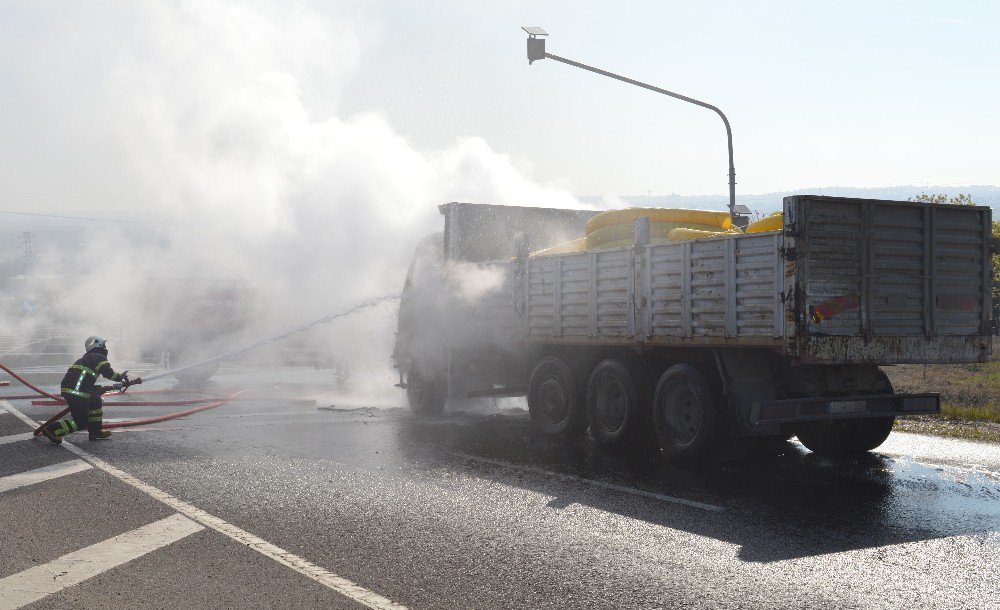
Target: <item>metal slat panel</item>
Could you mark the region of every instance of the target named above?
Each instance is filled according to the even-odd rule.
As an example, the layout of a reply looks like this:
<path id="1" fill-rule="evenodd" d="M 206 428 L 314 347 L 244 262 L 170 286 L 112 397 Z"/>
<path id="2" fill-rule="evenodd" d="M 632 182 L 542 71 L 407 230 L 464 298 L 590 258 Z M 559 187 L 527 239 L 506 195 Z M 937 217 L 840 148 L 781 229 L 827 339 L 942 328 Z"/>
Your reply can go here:
<path id="1" fill-rule="evenodd" d="M 635 275 L 630 271 L 634 253 L 632 249 L 599 251 L 596 256 L 596 323 L 598 336 L 629 336 L 631 290 Z"/>
<path id="2" fill-rule="evenodd" d="M 979 333 L 990 313 L 984 306 L 983 278 L 990 265 L 984 265 L 984 252 L 988 253 L 989 242 L 982 217 L 971 210 L 938 208 L 935 212 L 934 235 L 935 290 L 932 304 L 935 330 L 938 335 L 973 335 Z"/>
<path id="3" fill-rule="evenodd" d="M 563 280 L 562 269 L 563 257 L 556 257 L 554 261 L 554 271 L 553 275 L 554 279 L 553 297 L 553 301 L 555 305 L 553 311 L 553 325 L 552 332 L 553 336 L 557 337 L 562 335 L 562 310 L 563 306 L 562 291 L 562 286 Z"/>
<path id="4" fill-rule="evenodd" d="M 628 258 L 628 285 L 626 298 L 627 316 L 627 334 L 632 337 L 636 336 L 636 305 L 635 301 L 636 287 L 635 258 L 634 254 Z"/>
<path id="5" fill-rule="evenodd" d="M 692 337 L 693 334 L 691 280 L 691 258 L 692 242 L 688 241 L 683 243 L 682 250 L 681 276 L 682 280 L 681 293 L 681 321 L 682 337 Z"/>
<path id="6" fill-rule="evenodd" d="M 924 236 L 924 208 L 914 205 L 881 205 L 870 207 L 873 220 L 872 263 L 872 276 L 868 289 L 872 332 L 876 335 L 915 335 L 924 334 L 923 304 Z"/>
<path id="7" fill-rule="evenodd" d="M 796 266 L 795 317 L 802 326 L 786 332 L 791 355 L 812 361 L 829 363 L 848 362 L 894 363 L 913 362 L 951 362 L 972 359 L 985 360 L 989 353 L 988 327 L 991 314 L 989 287 L 989 208 L 982 207 L 798 196 L 786 199 L 786 224 L 796 257 L 790 263 Z M 818 320 L 816 313 L 829 314 Z"/>
<path id="8" fill-rule="evenodd" d="M 651 251 L 647 244 L 643 252 L 643 282 L 641 288 L 642 310 L 643 314 L 642 327 L 642 334 L 644 338 L 653 337 L 653 316 L 652 312 L 653 300 L 653 288 Z"/>
<path id="9" fill-rule="evenodd" d="M 923 275 L 921 313 L 924 326 L 923 330 L 926 337 L 930 338 L 935 335 L 933 312 L 934 276 L 934 252 L 933 225 L 935 208 L 926 206 L 923 210 L 923 229 L 921 239 L 923 251 L 922 264 Z"/>
<path id="10" fill-rule="evenodd" d="M 693 336 L 724 336 L 726 332 L 727 298 L 726 289 L 726 247 L 723 239 L 689 241 L 691 250 L 690 256 L 691 268 L 688 287 L 691 297 L 691 331 Z"/>
<path id="11" fill-rule="evenodd" d="M 784 248 L 784 241 L 782 233 L 776 233 L 774 236 L 774 252 L 775 254 L 773 272 L 774 287 L 773 289 L 774 297 L 772 314 L 774 330 L 772 337 L 782 337 L 784 333 L 784 284 L 785 267 L 782 252 Z"/>
<path id="12" fill-rule="evenodd" d="M 982 276 L 981 287 L 981 297 L 980 306 L 981 320 L 980 333 L 992 333 L 992 317 L 993 313 L 992 298 L 992 286 L 993 274 L 991 268 L 992 259 L 991 255 L 992 223 L 992 209 L 986 209 L 981 212 L 980 222 L 982 234 L 982 243 L 981 272 Z M 988 341 L 990 352 L 992 352 L 992 341 Z"/>
<path id="13" fill-rule="evenodd" d="M 774 278 L 775 260 L 779 258 L 775 238 L 777 234 L 749 235 L 730 238 L 734 242 L 736 271 L 735 278 L 735 303 L 734 312 L 736 336 L 774 336 L 774 317 L 775 283 Z"/>
<path id="14" fill-rule="evenodd" d="M 807 253 L 802 261 L 804 281 L 804 315 L 808 317 L 807 326 L 810 333 L 828 335 L 855 336 L 859 334 L 862 322 L 860 308 L 862 276 L 862 222 L 860 205 L 809 201 L 808 212 L 799 220 L 805 224 L 799 242 Z M 834 311 L 840 309 L 835 315 L 818 318 L 815 312 Z M 845 303 L 850 306 L 841 309 Z"/>
<path id="15" fill-rule="evenodd" d="M 587 254 L 588 263 L 590 274 L 590 284 L 588 310 L 588 334 L 592 337 L 596 337 L 598 333 L 597 298 L 597 275 L 596 271 L 597 263 L 597 253 L 592 251 Z"/>
<path id="16" fill-rule="evenodd" d="M 683 296 L 685 292 L 683 275 L 685 243 L 670 243 L 649 246 L 645 249 L 648 262 L 649 289 L 646 310 L 648 318 L 648 333 L 649 337 L 666 336 L 683 336 L 682 311 Z"/>
<path id="17" fill-rule="evenodd" d="M 689 246 L 688 242 L 653 245 L 646 248 L 649 258 L 650 289 L 648 309 L 650 321 L 650 337 L 669 336 L 679 337 L 684 335 L 684 304 L 686 291 L 691 288 L 685 288 L 685 251 Z"/>
<path id="18" fill-rule="evenodd" d="M 724 238 L 725 247 L 724 276 L 725 298 L 725 332 L 726 336 L 733 336 L 737 335 L 736 312 L 737 282 L 736 279 L 736 251 L 734 238 Z"/>

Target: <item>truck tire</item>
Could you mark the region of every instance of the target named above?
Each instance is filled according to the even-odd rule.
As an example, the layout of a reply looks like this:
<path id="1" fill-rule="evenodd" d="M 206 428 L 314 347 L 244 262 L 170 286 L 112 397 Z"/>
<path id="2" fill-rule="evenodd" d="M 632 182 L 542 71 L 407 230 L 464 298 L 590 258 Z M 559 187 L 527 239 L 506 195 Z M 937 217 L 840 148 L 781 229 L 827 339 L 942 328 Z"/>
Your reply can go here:
<path id="1" fill-rule="evenodd" d="M 587 429 L 584 397 L 586 389 L 570 366 L 557 357 L 545 357 L 534 369 L 530 377 L 527 398 L 529 412 L 534 423 L 544 433 L 551 436 L 567 438 L 581 434 Z"/>
<path id="2" fill-rule="evenodd" d="M 180 387 L 189 388 L 201 388 L 206 386 L 213 375 L 217 372 L 220 363 L 216 361 L 181 371 L 175 372 L 173 375 L 179 383 Z"/>
<path id="3" fill-rule="evenodd" d="M 848 455 L 865 453 L 878 447 L 888 438 L 894 424 L 894 417 L 876 417 L 872 418 L 811 422 L 800 425 L 796 432 L 799 440 L 807 448 L 816 453 Z M 874 393 L 892 394 L 894 391 L 890 381 L 883 371 L 878 370 L 879 386 Z"/>
<path id="4" fill-rule="evenodd" d="M 427 379 L 417 366 L 410 366 L 407 378 L 407 398 L 410 409 L 416 415 L 420 417 L 432 417 L 440 415 L 443 411 L 447 400 L 447 382 L 443 375 L 434 375 Z"/>
<path id="5" fill-rule="evenodd" d="M 721 383 L 710 369 L 682 363 L 671 366 L 662 374 L 657 384 L 653 400 L 653 425 L 659 446 L 663 454 L 670 459 L 679 462 L 702 461 L 725 462 L 738 460 L 746 456 L 755 445 L 755 439 L 751 437 L 734 437 L 728 429 L 724 399 L 716 389 Z"/>
<path id="6" fill-rule="evenodd" d="M 680 460 L 699 458 L 714 441 L 719 427 L 720 415 L 716 399 L 705 379 L 695 367 L 687 364 L 676 364 L 665 371 L 658 381 L 653 400 L 653 411 L 654 429 L 661 449 L 668 457 Z"/>
<path id="7" fill-rule="evenodd" d="M 597 364 L 589 378 L 586 396 L 586 413 L 592 436 L 604 450 L 614 453 L 639 445 L 636 441 L 649 412 L 649 402 L 650 372 L 642 363 L 631 359 L 607 358 Z"/>
<path id="8" fill-rule="evenodd" d="M 815 453 L 837 455 L 850 455 L 864 453 L 880 446 L 887 438 L 895 421 L 893 417 L 872 418 L 811 422 L 802 425 L 796 434 L 804 446 Z"/>

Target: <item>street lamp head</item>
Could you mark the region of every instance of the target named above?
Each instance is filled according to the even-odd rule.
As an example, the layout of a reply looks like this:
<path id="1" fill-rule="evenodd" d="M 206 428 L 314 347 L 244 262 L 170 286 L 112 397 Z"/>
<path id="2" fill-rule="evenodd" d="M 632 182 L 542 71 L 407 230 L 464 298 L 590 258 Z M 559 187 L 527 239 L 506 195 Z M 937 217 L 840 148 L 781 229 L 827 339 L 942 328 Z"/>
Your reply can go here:
<path id="1" fill-rule="evenodd" d="M 545 41 L 543 37 L 549 35 L 542 28 L 533 26 L 522 26 L 522 29 L 530 36 L 527 40 L 527 54 L 530 65 L 534 61 L 546 58 L 545 45 Z"/>

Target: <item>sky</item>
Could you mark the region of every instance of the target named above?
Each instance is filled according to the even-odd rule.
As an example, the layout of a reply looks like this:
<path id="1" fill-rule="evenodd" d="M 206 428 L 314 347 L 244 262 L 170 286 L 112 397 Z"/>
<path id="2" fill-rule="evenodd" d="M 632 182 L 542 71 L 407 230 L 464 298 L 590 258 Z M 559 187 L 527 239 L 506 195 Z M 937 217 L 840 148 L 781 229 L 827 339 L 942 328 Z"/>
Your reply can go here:
<path id="1" fill-rule="evenodd" d="M 143 165 L 170 162 L 157 157 L 169 122 L 183 117 L 158 117 L 165 124 L 128 133 L 128 120 L 153 121 L 167 109 L 155 95 L 187 98 L 180 111 L 194 119 L 225 111 L 228 94 L 266 86 L 266 76 L 293 78 L 306 120 L 318 125 L 327 119 L 375 121 L 411 153 L 433 161 L 472 141 L 533 183 L 579 195 L 716 194 L 727 192 L 724 128 L 715 113 L 548 60 L 527 66 L 522 25 L 538 25 L 550 31 L 547 50 L 713 103 L 726 112 L 733 126 L 738 194 L 824 186 L 1000 184 L 1000 168 L 991 149 L 1000 138 L 1000 119 L 996 114 L 1000 38 L 992 32 L 1000 7 L 993 2 L 521 2 L 206 2 L 220 17 L 198 31 L 198 2 L 57 2 L 8 0 L 0 4 L 0 113 L 0 209 L 67 210 L 134 207 L 136 199 L 162 206 L 167 187 L 127 164 L 146 154 Z M 481 193 L 458 178 L 439 185 L 443 200 L 466 199 Z M 272 27 L 247 26 L 240 12 L 264 14 Z M 194 65 L 203 72 L 186 82 L 180 76 Z"/>
<path id="2" fill-rule="evenodd" d="M 757 193 L 816 186 L 887 186 L 903 184 L 998 184 L 1000 169 L 991 150 L 1000 135 L 1000 120 L 994 112 L 1000 63 L 1000 38 L 995 35 L 1000 6 L 991 2 L 462 2 L 386 3 L 352 86 L 350 108 L 378 106 L 416 146 L 441 146 L 460 133 L 479 134 L 496 149 L 528 162 L 537 178 L 563 185 L 578 194 L 724 194 L 726 186 L 725 134 L 720 119 L 709 111 L 548 60 L 527 66 L 521 25 L 538 25 L 549 31 L 548 52 L 594 65 L 715 104 L 727 114 L 733 126 L 737 174 L 742 192 Z"/>

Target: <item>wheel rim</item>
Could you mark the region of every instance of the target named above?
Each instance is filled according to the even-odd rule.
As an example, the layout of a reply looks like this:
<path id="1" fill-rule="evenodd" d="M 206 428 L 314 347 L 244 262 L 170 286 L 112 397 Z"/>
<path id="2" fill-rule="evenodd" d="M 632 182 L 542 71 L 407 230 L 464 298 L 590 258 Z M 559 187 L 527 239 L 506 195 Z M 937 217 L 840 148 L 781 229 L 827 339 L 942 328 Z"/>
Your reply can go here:
<path id="1" fill-rule="evenodd" d="M 543 382 L 540 387 L 541 410 L 544 417 L 548 422 L 557 423 L 563 421 L 567 416 L 569 408 L 566 393 L 562 383 L 555 379 L 550 378 Z"/>
<path id="2" fill-rule="evenodd" d="M 690 443 L 698 436 L 702 423 L 702 405 L 687 383 L 673 387 L 667 394 L 663 406 L 664 422 L 670 438 L 676 443 L 682 445 Z"/>
<path id="3" fill-rule="evenodd" d="M 617 378 L 607 376 L 602 379 L 600 387 L 595 397 L 597 420 L 603 429 L 610 433 L 615 433 L 625 425 L 628 409 L 628 399 L 624 386 Z"/>

